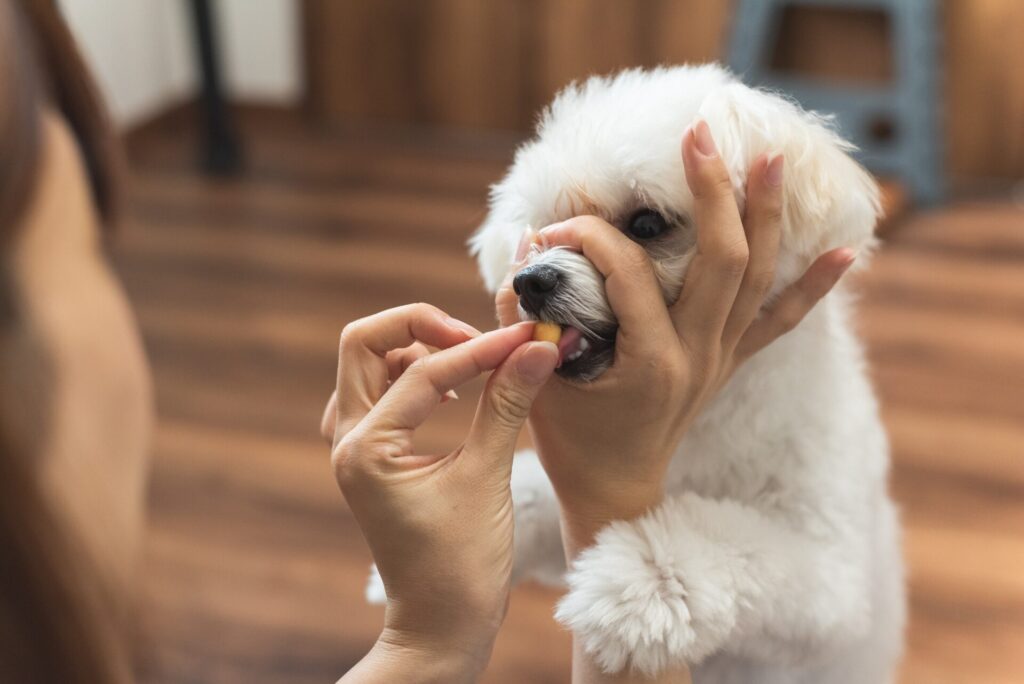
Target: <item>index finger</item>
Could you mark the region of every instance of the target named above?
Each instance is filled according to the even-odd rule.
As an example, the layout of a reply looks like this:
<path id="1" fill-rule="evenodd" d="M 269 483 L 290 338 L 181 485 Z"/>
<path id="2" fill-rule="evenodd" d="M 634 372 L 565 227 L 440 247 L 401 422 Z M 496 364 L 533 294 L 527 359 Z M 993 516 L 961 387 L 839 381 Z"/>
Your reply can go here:
<path id="1" fill-rule="evenodd" d="M 393 308 L 351 323 L 343 330 L 339 347 L 339 360 L 337 378 L 337 410 L 336 433 L 345 432 L 366 415 L 387 390 L 389 377 L 386 357 L 388 352 L 418 342 L 440 348 L 447 348 L 465 341 L 480 333 L 466 324 L 452 318 L 436 307 L 420 303 Z"/>
<path id="2" fill-rule="evenodd" d="M 667 332 L 674 335 L 664 302 L 664 297 L 645 250 L 613 226 L 599 218 L 591 216 L 579 216 L 540 230 L 539 237 L 547 246 L 560 246 L 581 252 L 605 278 L 605 289 L 609 304 L 619 323 L 620 343 L 631 344 L 665 340 Z"/>
<path id="3" fill-rule="evenodd" d="M 745 272 L 749 254 L 747 241 L 729 173 L 716 147 L 706 122 L 700 121 L 684 134 L 682 152 L 687 182 L 694 197 L 694 210 L 697 233 L 697 252 L 690 264 L 682 293 L 672 310 L 672 317 L 680 334 L 713 338 L 718 342 Z"/>
<path id="4" fill-rule="evenodd" d="M 366 417 L 367 429 L 383 432 L 395 430 L 404 431 L 414 430 L 426 420 L 447 392 L 454 389 L 485 372 L 495 369 L 519 346 L 531 340 L 534 322 L 524 322 L 519 324 L 488 332 L 466 342 L 423 358 L 414 363 L 392 386 Z"/>

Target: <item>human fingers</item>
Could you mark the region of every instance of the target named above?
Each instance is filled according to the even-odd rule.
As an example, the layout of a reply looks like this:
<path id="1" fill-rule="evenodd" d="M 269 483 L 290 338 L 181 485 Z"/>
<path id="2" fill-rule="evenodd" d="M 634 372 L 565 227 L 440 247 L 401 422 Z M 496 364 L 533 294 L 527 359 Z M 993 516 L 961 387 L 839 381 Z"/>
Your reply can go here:
<path id="1" fill-rule="evenodd" d="M 683 135 L 682 153 L 687 183 L 694 197 L 694 216 L 697 234 L 697 251 L 689 266 L 682 293 L 672 308 L 672 319 L 681 337 L 688 337 L 702 344 L 718 343 L 747 265 L 749 250 L 729 173 L 718 151 L 706 122 L 699 121 Z"/>
<path id="2" fill-rule="evenodd" d="M 478 404 L 477 411 L 466 441 L 465 450 L 473 455 L 483 467 L 492 470 L 501 465 L 511 468 L 511 460 L 517 438 L 529 414 L 533 403 L 545 382 L 549 379 L 559 360 L 557 345 L 549 342 L 529 342 L 514 351 L 490 377 Z"/>
<path id="3" fill-rule="evenodd" d="M 838 248 L 820 255 L 800 279 L 786 289 L 766 313 L 749 327 L 738 343 L 734 356 L 738 364 L 795 327 L 807 315 L 817 302 L 829 292 L 854 261 L 855 253 L 850 248 Z"/>
<path id="4" fill-rule="evenodd" d="M 495 300 L 496 315 L 500 326 L 505 327 L 519 321 L 518 304 L 518 295 L 515 293 L 512 282 L 516 271 L 512 270 L 506 277 L 496 291 Z"/>
<path id="5" fill-rule="evenodd" d="M 431 353 L 430 349 L 421 343 L 417 342 L 405 348 L 391 351 L 387 355 L 389 382 L 393 383 L 415 362 Z M 449 390 L 443 398 L 442 402 L 452 399 L 458 399 L 457 393 L 453 390 Z"/>
<path id="6" fill-rule="evenodd" d="M 417 342 L 407 347 L 387 352 L 385 359 L 387 368 L 389 382 L 393 382 L 410 366 L 417 360 L 430 353 L 429 349 L 421 343 Z M 337 390 L 333 390 L 322 415 L 320 430 L 322 436 L 329 444 L 333 444 L 336 439 L 337 407 Z M 448 396 L 452 398 L 458 398 L 452 391 Z"/>
<path id="7" fill-rule="evenodd" d="M 567 221 L 549 226 L 540 231 L 538 238 L 548 247 L 563 247 L 581 252 L 605 278 L 605 289 L 609 304 L 619 323 L 617 345 L 619 351 L 628 346 L 664 345 L 667 336 L 676 339 L 667 315 L 661 290 L 645 250 L 602 219 L 592 216 L 578 216 Z"/>
<path id="8" fill-rule="evenodd" d="M 782 187 L 784 159 L 781 154 L 759 157 L 752 166 L 747 180 L 746 195 L 746 206 L 743 221 L 749 252 L 748 263 L 731 311 L 728 317 L 723 334 L 723 345 L 728 349 L 732 349 L 757 315 L 774 281 L 777 254 L 782 227 Z"/>
<path id="9" fill-rule="evenodd" d="M 365 418 L 368 431 L 387 432 L 413 430 L 423 423 L 448 391 L 498 366 L 519 346 L 531 339 L 534 323 L 527 322 L 485 333 L 464 343 L 422 358 L 414 363 L 392 386 Z"/>
<path id="10" fill-rule="evenodd" d="M 332 392 L 326 405 L 321 419 L 320 432 L 322 437 L 326 440 L 328 444 L 333 444 L 335 436 L 335 426 L 337 415 L 336 403 L 337 401 L 337 390 Z"/>
<path id="11" fill-rule="evenodd" d="M 496 291 L 495 298 L 496 315 L 500 326 L 503 327 L 514 324 L 520 320 L 518 309 L 518 295 L 514 292 L 513 278 L 526 263 L 526 258 L 536 236 L 536 232 L 528 226 L 524 230 L 517 247 L 509 272 Z"/>
<path id="12" fill-rule="evenodd" d="M 481 334 L 475 328 L 448 316 L 442 310 L 427 304 L 413 304 L 387 310 L 351 323 L 343 330 L 339 347 L 339 363 L 337 379 L 337 418 L 336 429 L 344 432 L 366 415 L 388 388 L 387 352 L 406 347 L 417 341 L 444 349 L 463 342 Z"/>
<path id="13" fill-rule="evenodd" d="M 420 342 L 416 342 L 406 347 L 389 351 L 386 355 L 386 362 L 388 369 L 388 378 L 389 382 L 393 382 L 416 361 L 431 353 L 427 346 Z"/>

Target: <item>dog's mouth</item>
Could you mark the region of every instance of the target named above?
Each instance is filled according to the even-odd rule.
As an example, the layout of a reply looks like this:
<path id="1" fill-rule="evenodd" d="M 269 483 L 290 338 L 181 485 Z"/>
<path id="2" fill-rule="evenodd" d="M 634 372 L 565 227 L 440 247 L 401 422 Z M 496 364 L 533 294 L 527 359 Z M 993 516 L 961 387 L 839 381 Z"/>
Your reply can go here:
<path id="1" fill-rule="evenodd" d="M 589 332 L 584 332 L 575 326 L 557 321 L 545 320 L 561 327 L 562 333 L 558 343 L 559 362 L 555 372 L 560 376 L 567 379 L 586 381 L 594 379 L 611 365 L 614 352 L 615 329 L 604 331 L 599 335 Z"/>

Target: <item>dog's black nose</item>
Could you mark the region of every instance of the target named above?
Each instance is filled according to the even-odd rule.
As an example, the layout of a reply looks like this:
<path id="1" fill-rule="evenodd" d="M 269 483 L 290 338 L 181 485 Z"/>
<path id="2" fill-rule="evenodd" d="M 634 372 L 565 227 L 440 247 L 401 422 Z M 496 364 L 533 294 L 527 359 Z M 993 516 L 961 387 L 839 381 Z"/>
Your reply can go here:
<path id="1" fill-rule="evenodd" d="M 535 315 L 540 315 L 544 303 L 555 291 L 559 283 L 559 275 L 557 269 L 545 265 L 539 264 L 524 268 L 513 278 L 513 286 L 515 293 L 519 295 L 520 303 L 524 309 Z"/>

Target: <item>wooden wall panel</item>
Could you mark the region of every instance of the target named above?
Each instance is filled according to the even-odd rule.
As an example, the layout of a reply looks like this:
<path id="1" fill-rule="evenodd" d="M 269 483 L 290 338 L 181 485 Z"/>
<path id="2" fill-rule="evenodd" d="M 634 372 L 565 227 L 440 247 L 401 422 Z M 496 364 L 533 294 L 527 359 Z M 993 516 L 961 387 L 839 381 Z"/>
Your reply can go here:
<path id="1" fill-rule="evenodd" d="M 305 0 L 308 78 L 312 111 L 328 121 L 369 119 L 424 124 L 527 130 L 555 92 L 571 81 L 625 67 L 722 59 L 732 3 L 724 0 Z M 946 77 L 944 87 L 948 169 L 953 176 L 1024 178 L 1024 0 L 949 0 L 944 3 Z M 774 62 L 777 66 L 836 79 L 886 80 L 894 70 L 887 48 L 887 24 L 876 14 L 801 10 L 789 12 Z"/>
<path id="2" fill-rule="evenodd" d="M 693 0 L 379 0 L 305 0 L 308 81 L 313 112 L 329 120 L 375 119 L 389 121 L 525 130 L 531 126 L 540 108 L 563 86 L 588 74 L 610 72 L 629 66 L 650 66 L 660 62 L 705 61 L 717 58 L 728 3 Z"/>
<path id="3" fill-rule="evenodd" d="M 946 87 L 949 165 L 956 173 L 966 176 L 997 176 L 1024 179 L 1024 0 L 950 0 L 946 5 Z"/>
<path id="4" fill-rule="evenodd" d="M 423 115 L 430 120 L 458 126 L 484 126 L 500 128 L 520 128 L 525 114 L 521 97 L 525 76 L 521 63 L 526 35 L 525 16 L 521 3 L 511 0 L 495 0 L 488 2 L 477 0 L 450 0 L 435 3 L 423 20 L 421 52 L 414 62 L 421 79 L 419 94 L 423 103 Z"/>
<path id="5" fill-rule="evenodd" d="M 888 48 L 891 39 L 890 24 L 885 14 L 877 11 L 856 11 L 825 8 L 791 8 L 784 12 L 781 29 L 772 62 L 773 69 L 838 82 L 856 82 L 883 83 L 891 81 L 895 73 L 892 51 Z"/>
<path id="6" fill-rule="evenodd" d="M 732 2 L 717 0 L 699 2 L 689 1 L 663 0 L 657 4 L 657 12 L 648 19 L 649 31 L 653 41 L 650 45 L 653 55 L 653 61 L 674 64 L 696 61 L 721 60 L 724 54 Z"/>
<path id="7" fill-rule="evenodd" d="M 327 120 L 376 119 L 461 126 L 517 128 L 523 127 L 521 92 L 523 71 L 520 64 L 525 37 L 524 4 L 515 0 L 373 0 L 309 0 L 306 4 L 307 67 L 312 109 Z"/>
<path id="8" fill-rule="evenodd" d="M 622 67 L 646 64 L 650 61 L 642 49 L 642 20 L 647 14 L 637 11 L 631 4 L 615 0 L 563 0 L 540 4 L 538 21 L 541 37 L 539 60 L 535 65 L 541 91 L 547 93 L 557 92 L 564 85 L 589 74 L 612 72 Z"/>

